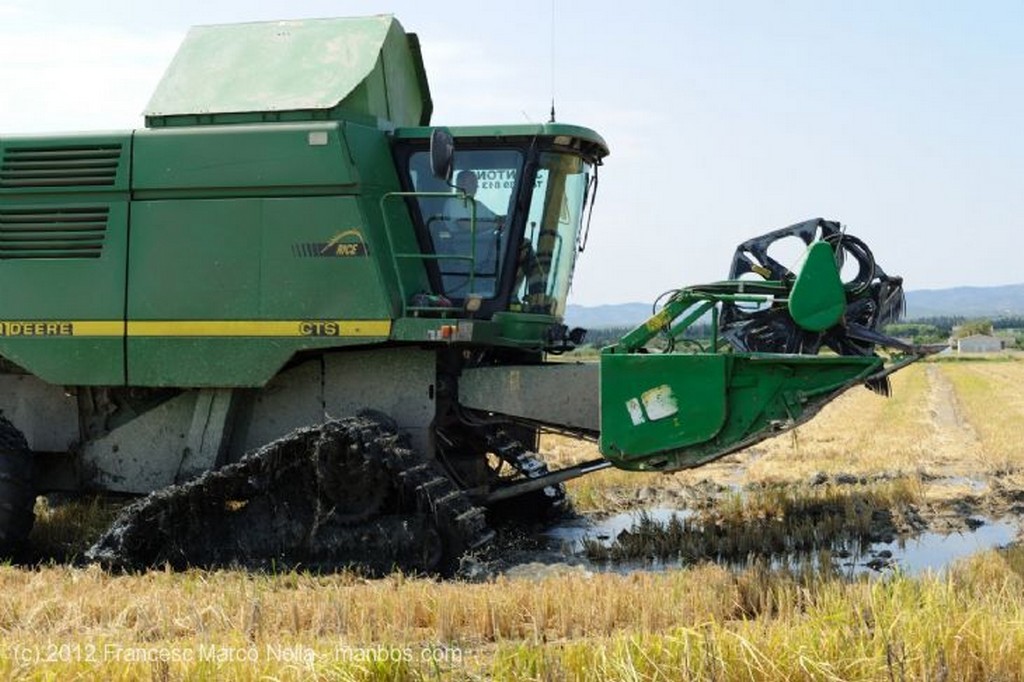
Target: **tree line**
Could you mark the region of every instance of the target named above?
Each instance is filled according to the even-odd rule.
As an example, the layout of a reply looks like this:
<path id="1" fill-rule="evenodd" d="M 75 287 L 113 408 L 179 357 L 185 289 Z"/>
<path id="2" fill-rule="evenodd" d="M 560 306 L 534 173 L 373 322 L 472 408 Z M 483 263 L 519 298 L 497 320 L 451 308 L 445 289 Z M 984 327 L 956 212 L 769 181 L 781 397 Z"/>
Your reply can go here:
<path id="1" fill-rule="evenodd" d="M 917 344 L 927 344 L 942 343 L 952 338 L 961 338 L 975 334 L 992 334 L 1001 332 L 1012 339 L 1013 345 L 1019 348 L 1024 348 L 1024 316 L 1015 315 L 990 318 L 969 318 L 962 316 L 929 316 L 916 318 L 903 322 L 886 325 L 883 331 L 887 335 L 904 339 L 908 339 Z M 588 330 L 586 341 L 588 346 L 598 349 L 618 342 L 632 327 L 619 326 Z M 697 340 L 706 340 L 711 338 L 711 326 L 705 323 L 693 325 L 684 336 Z"/>

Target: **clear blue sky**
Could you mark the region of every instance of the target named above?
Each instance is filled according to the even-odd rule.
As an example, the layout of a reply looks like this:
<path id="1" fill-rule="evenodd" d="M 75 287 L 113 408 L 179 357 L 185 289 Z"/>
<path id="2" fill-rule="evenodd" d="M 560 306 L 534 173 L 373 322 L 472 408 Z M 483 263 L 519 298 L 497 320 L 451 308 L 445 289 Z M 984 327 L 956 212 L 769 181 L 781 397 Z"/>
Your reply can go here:
<path id="1" fill-rule="evenodd" d="M 420 36 L 435 103 L 434 123 L 452 125 L 546 120 L 553 82 L 559 120 L 593 127 L 607 138 L 613 152 L 603 169 L 590 245 L 579 267 L 570 301 L 585 304 L 650 300 L 665 289 L 724 278 L 735 244 L 756 234 L 814 216 L 838 219 L 870 244 L 888 273 L 904 275 L 909 289 L 1024 283 L 1024 2 L 623 2 L 554 0 L 535 0 L 500 2 L 345 2 L 181 1 L 170 3 L 0 0 L 0 134 L 54 130 L 128 128 L 141 126 L 140 112 L 187 28 L 192 24 L 391 13 Z"/>

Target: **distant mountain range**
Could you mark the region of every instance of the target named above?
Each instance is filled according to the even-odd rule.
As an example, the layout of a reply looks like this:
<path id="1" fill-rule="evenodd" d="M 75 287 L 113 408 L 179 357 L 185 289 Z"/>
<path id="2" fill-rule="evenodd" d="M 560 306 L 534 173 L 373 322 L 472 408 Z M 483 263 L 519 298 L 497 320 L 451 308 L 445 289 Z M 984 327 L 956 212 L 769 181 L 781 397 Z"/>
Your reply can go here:
<path id="1" fill-rule="evenodd" d="M 1024 283 L 991 287 L 960 287 L 945 289 L 907 291 L 907 319 L 934 316 L 962 316 L 970 318 L 1024 315 Z"/>
<path id="2" fill-rule="evenodd" d="M 970 286 L 942 289 L 909 291 L 906 295 L 907 303 L 907 320 L 924 317 L 945 316 L 957 316 L 975 318 L 1024 315 L 1024 283 L 990 287 L 974 287 Z M 652 314 L 651 303 L 625 303 L 593 306 L 567 305 L 566 324 L 592 329 L 615 327 L 632 327 L 642 322 Z"/>

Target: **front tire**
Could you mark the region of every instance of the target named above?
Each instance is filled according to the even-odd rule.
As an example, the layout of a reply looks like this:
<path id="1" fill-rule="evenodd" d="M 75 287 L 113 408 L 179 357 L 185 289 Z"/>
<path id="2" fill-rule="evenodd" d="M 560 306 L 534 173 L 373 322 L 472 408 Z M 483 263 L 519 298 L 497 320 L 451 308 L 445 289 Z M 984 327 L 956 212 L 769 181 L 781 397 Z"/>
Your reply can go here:
<path id="1" fill-rule="evenodd" d="M 9 556 L 24 544 L 28 537 L 34 523 L 35 492 L 32 481 L 32 470 L 33 458 L 24 435 L 8 420 L 0 415 L 0 555 Z"/>

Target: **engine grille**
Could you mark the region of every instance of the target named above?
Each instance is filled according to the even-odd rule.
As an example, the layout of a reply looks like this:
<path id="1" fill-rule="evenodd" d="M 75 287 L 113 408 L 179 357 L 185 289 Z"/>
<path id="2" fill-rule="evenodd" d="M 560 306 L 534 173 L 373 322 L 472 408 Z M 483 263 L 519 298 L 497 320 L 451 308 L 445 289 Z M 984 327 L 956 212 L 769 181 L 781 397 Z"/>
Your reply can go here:
<path id="1" fill-rule="evenodd" d="M 48 147 L 7 147 L 0 165 L 0 188 L 13 189 L 81 187 L 114 187 L 122 151 L 122 144 L 102 144 L 98 145 L 54 146 Z"/>
<path id="2" fill-rule="evenodd" d="M 105 240 L 110 208 L 105 206 L 84 208 L 62 207 L 0 209 L 0 260 L 15 259 L 54 258 L 74 259 L 100 258 Z"/>

